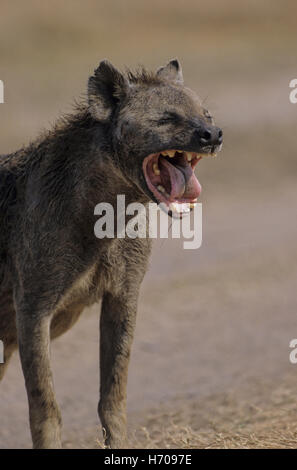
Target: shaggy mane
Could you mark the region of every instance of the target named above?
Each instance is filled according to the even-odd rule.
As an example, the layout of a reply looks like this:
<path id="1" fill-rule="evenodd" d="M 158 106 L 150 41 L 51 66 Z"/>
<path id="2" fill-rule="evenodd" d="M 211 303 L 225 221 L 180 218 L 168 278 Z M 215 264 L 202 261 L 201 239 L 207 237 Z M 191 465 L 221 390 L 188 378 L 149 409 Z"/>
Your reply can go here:
<path id="1" fill-rule="evenodd" d="M 154 72 L 147 71 L 144 67 L 141 67 L 135 71 L 129 70 L 131 69 L 126 69 L 126 76 L 130 83 L 136 84 L 153 85 L 157 85 L 163 83 L 164 81 Z"/>

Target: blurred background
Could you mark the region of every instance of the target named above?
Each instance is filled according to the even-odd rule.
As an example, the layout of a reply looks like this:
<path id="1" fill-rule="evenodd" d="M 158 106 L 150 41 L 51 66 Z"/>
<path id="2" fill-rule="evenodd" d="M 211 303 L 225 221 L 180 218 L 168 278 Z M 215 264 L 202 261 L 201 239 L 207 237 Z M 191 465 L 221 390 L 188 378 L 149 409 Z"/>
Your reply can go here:
<path id="1" fill-rule="evenodd" d="M 289 82 L 297 76 L 296 54 L 297 34 L 297 4 L 293 1 L 238 1 L 156 0 L 112 0 L 14 1 L 2 0 L 0 8 L 0 78 L 5 84 L 5 104 L 0 105 L 1 153 L 8 153 L 30 142 L 44 129 L 49 128 L 62 113 L 71 112 L 74 100 L 85 94 L 88 77 L 103 58 L 108 58 L 118 68 L 144 66 L 154 70 L 176 56 L 181 61 L 186 84 L 197 92 L 224 132 L 224 146 L 219 158 L 200 162 L 197 170 L 203 189 L 203 245 L 198 251 L 183 250 L 181 240 L 160 240 L 155 243 L 150 268 L 143 285 L 129 375 L 128 400 L 130 443 L 135 447 L 297 447 L 297 402 L 296 398 L 297 366 L 289 363 L 290 340 L 297 337 L 296 261 L 297 139 L 297 106 L 289 102 Z M 53 344 L 52 350 L 55 384 L 64 422 L 64 447 L 99 447 L 102 441 L 96 410 L 98 397 L 98 331 L 99 305 L 85 312 L 76 326 Z M 15 354 L 0 389 L 0 448 L 30 447 L 26 396 L 18 355 Z"/>

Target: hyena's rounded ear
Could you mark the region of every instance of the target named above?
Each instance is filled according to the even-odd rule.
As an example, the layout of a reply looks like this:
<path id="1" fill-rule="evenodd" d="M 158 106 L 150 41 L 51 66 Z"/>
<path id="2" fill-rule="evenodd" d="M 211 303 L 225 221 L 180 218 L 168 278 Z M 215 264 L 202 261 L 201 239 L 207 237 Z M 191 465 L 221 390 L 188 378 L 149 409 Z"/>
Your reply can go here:
<path id="1" fill-rule="evenodd" d="M 162 67 L 160 67 L 157 71 L 157 76 L 168 81 L 174 82 L 180 84 L 184 84 L 182 70 L 180 63 L 177 59 L 173 59 L 166 65 Z"/>
<path id="2" fill-rule="evenodd" d="M 88 83 L 88 101 L 91 114 L 96 119 L 106 121 L 111 115 L 118 103 L 127 95 L 129 87 L 129 83 L 122 73 L 117 70 L 108 60 L 102 60 L 92 76 L 90 77 Z"/>

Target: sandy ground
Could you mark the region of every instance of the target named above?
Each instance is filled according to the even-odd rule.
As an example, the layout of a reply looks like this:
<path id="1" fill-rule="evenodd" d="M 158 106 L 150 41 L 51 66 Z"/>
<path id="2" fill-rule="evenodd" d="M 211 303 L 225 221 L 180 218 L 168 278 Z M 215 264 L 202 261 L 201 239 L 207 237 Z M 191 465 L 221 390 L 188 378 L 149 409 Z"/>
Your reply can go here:
<path id="1" fill-rule="evenodd" d="M 37 134 L 41 127 L 47 127 L 85 87 L 86 77 L 99 58 L 108 57 L 118 65 L 144 63 L 154 68 L 177 54 L 183 62 L 188 84 L 198 90 L 224 130 L 225 142 L 221 156 L 215 160 L 200 162 L 197 172 L 203 187 L 203 241 L 201 249 L 185 251 L 180 240 L 159 240 L 155 242 L 149 271 L 143 284 L 129 375 L 128 394 L 128 416 L 131 447 L 297 447 L 297 402 L 295 395 L 297 380 L 297 366 L 289 363 L 290 340 L 297 337 L 297 317 L 296 280 L 297 270 L 296 237 L 297 106 L 288 103 L 289 81 L 297 76 L 296 51 L 295 3 L 267 2 L 252 2 L 242 10 L 230 0 L 228 10 L 215 0 L 207 4 L 190 0 L 180 8 L 179 2 L 156 2 L 144 11 L 132 0 L 133 14 L 122 8 L 115 11 L 110 1 L 98 13 L 92 0 L 87 0 L 89 7 L 82 16 L 80 2 L 75 1 L 70 13 L 64 4 L 58 16 L 54 9 L 41 7 L 33 0 L 27 1 L 25 12 L 7 2 L 0 23 L 1 78 L 5 81 L 7 102 L 0 106 L 1 152 L 11 151 Z M 55 386 L 63 417 L 63 447 L 101 447 L 102 439 L 96 411 L 98 398 L 98 329 L 100 305 L 85 312 L 76 326 L 52 344 L 52 354 Z M 19 359 L 16 353 L 0 386 L 0 448 L 30 447 L 26 397 Z M 140 34 L 141 42 L 134 40 Z"/>

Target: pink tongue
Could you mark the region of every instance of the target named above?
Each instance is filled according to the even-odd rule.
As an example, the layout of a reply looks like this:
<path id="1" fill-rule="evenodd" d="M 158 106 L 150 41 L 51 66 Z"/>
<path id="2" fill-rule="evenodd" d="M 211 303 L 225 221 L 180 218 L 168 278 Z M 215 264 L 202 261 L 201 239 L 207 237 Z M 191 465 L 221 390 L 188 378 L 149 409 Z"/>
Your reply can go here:
<path id="1" fill-rule="evenodd" d="M 159 165 L 164 166 L 161 169 L 161 178 L 165 188 L 168 188 L 168 183 L 170 182 L 171 189 L 170 196 L 171 199 L 179 199 L 183 198 L 190 199 L 196 199 L 199 195 L 201 191 L 201 186 L 192 169 L 189 165 L 182 171 L 167 161 L 166 159 L 160 158 Z"/>
<path id="2" fill-rule="evenodd" d="M 196 199 L 200 194 L 202 189 L 200 184 L 192 169 L 192 174 L 189 180 L 187 181 L 184 194 L 183 195 L 184 198 L 191 199 Z"/>

